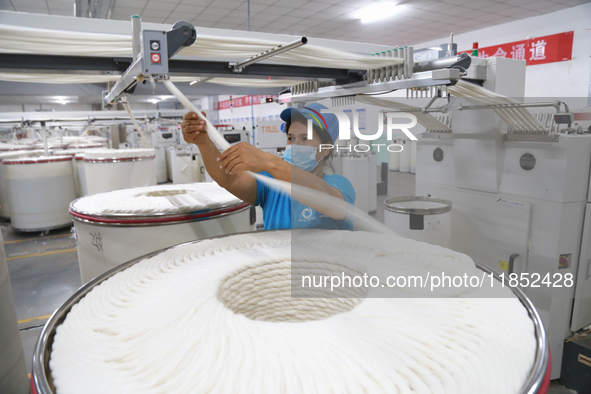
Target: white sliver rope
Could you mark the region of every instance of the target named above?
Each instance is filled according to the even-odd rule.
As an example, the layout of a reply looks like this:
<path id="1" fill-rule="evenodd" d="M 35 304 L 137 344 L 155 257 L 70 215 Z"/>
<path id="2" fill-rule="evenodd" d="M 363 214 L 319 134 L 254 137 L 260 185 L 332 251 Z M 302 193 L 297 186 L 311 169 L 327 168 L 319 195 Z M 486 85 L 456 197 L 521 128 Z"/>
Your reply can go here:
<path id="1" fill-rule="evenodd" d="M 186 109 L 193 112 L 197 114 L 198 118 L 205 121 L 208 135 L 217 146 L 220 150 L 224 151 L 230 147 L 229 142 L 225 140 L 222 136 L 209 121 L 183 93 L 169 80 L 166 80 L 162 82 L 166 87 L 183 105 Z"/>
<path id="2" fill-rule="evenodd" d="M 413 109 L 411 113 L 415 115 L 418 122 L 428 130 L 433 130 L 443 132 L 450 132 L 451 128 L 438 120 L 430 114 L 426 114 L 419 111 L 413 111 L 419 108 L 417 107 L 391 100 L 381 99 L 373 97 L 359 95 L 354 98 L 358 101 L 377 106 L 387 108 L 403 110 Z"/>
<path id="3" fill-rule="evenodd" d="M 144 128 L 140 126 L 133 114 L 130 107 L 128 102 L 124 101 L 126 102 L 122 102 L 123 106 L 125 110 L 128 114 L 138 132 L 139 134 L 140 132 L 141 143 L 140 147 L 143 148 L 153 148 L 153 145 L 151 140 L 147 137 L 146 132 Z"/>
<path id="4" fill-rule="evenodd" d="M 335 197 L 332 197 L 327 194 L 301 185 L 296 185 L 293 191 L 291 183 L 279 180 L 248 171 L 245 172 L 254 177 L 258 180 L 277 190 L 286 192 L 292 196 L 294 192 L 298 195 L 293 198 L 305 205 L 312 205 L 305 202 L 314 200 L 314 208 L 319 211 L 324 212 L 333 212 L 337 209 L 342 209 L 347 211 L 345 216 L 353 218 L 357 229 L 368 230 L 392 235 L 393 231 L 380 222 L 358 208 L 350 204 L 343 205 L 343 201 Z M 208 135 L 218 147 L 223 151 L 227 149 L 230 145 L 202 114 L 190 100 L 168 79 L 162 82 L 169 90 L 188 110 L 196 113 L 198 117 L 206 122 L 207 130 Z"/>
<path id="5" fill-rule="evenodd" d="M 57 330 L 52 347 L 49 365 L 57 394 L 118 392 L 130 394 L 139 393 L 391 393 L 518 394 L 533 362 L 535 347 L 532 323 L 524 307 L 516 298 L 468 298 L 478 294 L 478 288 L 451 298 L 291 298 L 289 272 L 293 256 L 321 272 L 323 267 L 307 249 L 325 250 L 326 263 L 365 273 L 385 258 L 396 270 L 433 268 L 456 274 L 460 265 L 465 272 L 471 260 L 455 252 L 403 238 L 359 232 L 331 231 L 289 232 L 285 231 L 237 235 L 173 248 L 124 270 L 97 286 L 75 305 Z"/>
<path id="6" fill-rule="evenodd" d="M 124 189 L 86 196 L 73 202 L 72 207 L 75 211 L 91 215 L 104 214 L 130 215 L 145 214 L 172 214 L 192 212 L 208 209 L 216 209 L 222 207 L 240 204 L 241 200 L 213 182 L 199 182 L 188 184 L 170 184 Z"/>
<path id="7" fill-rule="evenodd" d="M 517 100 L 493 92 L 480 86 L 467 82 L 463 80 L 459 80 L 455 85 L 449 88 L 449 93 L 455 96 L 469 99 L 482 104 L 519 104 Z M 546 133 L 550 130 L 543 126 L 540 121 L 533 116 L 526 108 L 506 108 L 504 109 L 494 109 L 495 113 L 499 115 L 510 127 L 519 132 L 527 132 Z"/>
<path id="8" fill-rule="evenodd" d="M 132 56 L 131 35 L 117 34 L 80 32 L 62 30 L 30 28 L 4 24 L 0 24 L 0 53 L 22 53 L 83 56 Z M 362 70 L 403 63 L 402 59 L 372 57 L 309 44 L 274 56 L 271 61 L 306 66 L 311 66 Z M 197 40 L 192 46 L 182 49 L 178 55 L 200 58 L 227 59 L 234 59 L 243 60 L 282 44 L 282 42 L 234 37 L 214 37 L 200 34 L 197 28 Z"/>

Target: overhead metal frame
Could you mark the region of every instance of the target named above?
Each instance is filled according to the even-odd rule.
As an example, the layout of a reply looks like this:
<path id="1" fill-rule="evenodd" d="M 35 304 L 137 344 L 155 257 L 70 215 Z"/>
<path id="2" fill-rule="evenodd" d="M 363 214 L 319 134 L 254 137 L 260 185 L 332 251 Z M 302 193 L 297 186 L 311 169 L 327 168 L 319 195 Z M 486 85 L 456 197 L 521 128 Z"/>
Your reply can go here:
<path id="1" fill-rule="evenodd" d="M 444 85 L 450 85 L 453 81 L 448 79 L 442 80 L 436 80 L 432 78 L 432 71 L 424 71 L 426 72 L 414 73 L 411 78 L 393 81 L 369 84 L 362 80 L 355 83 L 349 83 L 345 85 L 338 85 L 319 88 L 317 92 L 298 95 L 291 95 L 291 101 L 303 101 L 349 96 L 354 96 L 358 94 L 367 94 L 385 92 L 403 89 Z"/>
<path id="2" fill-rule="evenodd" d="M 352 70 L 260 63 L 250 65 L 239 74 L 233 73 L 231 62 L 191 60 L 176 60 L 169 60 L 169 74 L 188 76 L 248 78 L 273 77 L 308 80 L 316 79 L 321 80 L 333 80 L 339 83 L 351 83 L 362 81 L 365 70 Z M 63 73 L 89 73 L 117 74 L 126 71 L 132 63 L 132 57 L 97 57 L 75 56 L 4 54 L 3 54 L 0 58 L 0 69 L 22 72 L 27 70 L 36 71 L 51 71 Z"/>
<path id="3" fill-rule="evenodd" d="M 169 70 L 169 59 L 185 47 L 192 45 L 196 39 L 196 31 L 193 25 L 186 21 L 177 21 L 169 31 L 153 30 L 147 30 L 141 29 L 141 21 L 138 15 L 132 15 L 132 26 L 133 34 L 132 38 L 133 62 L 116 83 L 107 91 L 103 92 L 103 105 L 109 109 L 124 93 L 133 93 L 137 83 L 147 80 L 163 80 L 168 78 Z"/>
<path id="4" fill-rule="evenodd" d="M 282 44 L 270 49 L 266 51 L 253 56 L 247 59 L 232 66 L 232 71 L 235 73 L 241 73 L 245 67 L 249 66 L 256 63 L 281 53 L 288 51 L 307 44 L 308 41 L 306 37 L 301 37 L 300 39 L 287 44 Z"/>
<path id="5" fill-rule="evenodd" d="M 279 98 L 283 102 L 316 100 L 320 99 L 353 96 L 360 94 L 380 93 L 404 89 L 425 88 L 436 86 L 446 86 L 453 85 L 460 77 L 480 81 L 486 79 L 486 67 L 480 64 L 472 64 L 472 59 L 465 53 L 460 55 L 417 63 L 413 67 L 413 74 L 407 78 L 378 82 L 369 83 L 362 78 L 357 82 L 345 82 L 330 86 L 322 87 L 313 92 L 298 94 L 285 93 Z"/>

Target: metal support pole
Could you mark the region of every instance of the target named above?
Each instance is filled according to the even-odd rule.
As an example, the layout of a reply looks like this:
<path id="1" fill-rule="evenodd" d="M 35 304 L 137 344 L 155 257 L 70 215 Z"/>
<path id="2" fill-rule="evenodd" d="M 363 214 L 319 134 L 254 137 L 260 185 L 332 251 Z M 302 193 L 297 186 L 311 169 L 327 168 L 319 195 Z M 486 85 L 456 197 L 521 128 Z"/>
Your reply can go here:
<path id="1" fill-rule="evenodd" d="M 463 106 L 461 105 L 456 109 L 461 110 L 467 110 L 490 109 L 499 109 L 516 108 L 539 107 L 555 107 L 555 103 L 545 102 L 541 103 L 526 103 L 504 104 L 479 105 L 467 106 Z"/>
<path id="2" fill-rule="evenodd" d="M 233 72 L 238 73 L 242 71 L 242 69 L 250 65 L 287 51 L 305 45 L 308 41 L 306 37 L 299 38 L 300 39 L 287 44 L 282 44 L 278 46 L 256 55 L 239 63 L 229 66 L 233 67 Z"/>
<path id="3" fill-rule="evenodd" d="M 41 122 L 42 129 L 42 133 L 44 150 L 44 154 L 47 156 L 49 156 L 48 145 L 47 136 L 47 132 L 45 122 Z"/>
<path id="4" fill-rule="evenodd" d="M 133 61 L 135 62 L 140 54 L 141 50 L 140 40 L 141 26 L 141 20 L 139 15 L 131 15 L 132 29 L 132 45 Z"/>

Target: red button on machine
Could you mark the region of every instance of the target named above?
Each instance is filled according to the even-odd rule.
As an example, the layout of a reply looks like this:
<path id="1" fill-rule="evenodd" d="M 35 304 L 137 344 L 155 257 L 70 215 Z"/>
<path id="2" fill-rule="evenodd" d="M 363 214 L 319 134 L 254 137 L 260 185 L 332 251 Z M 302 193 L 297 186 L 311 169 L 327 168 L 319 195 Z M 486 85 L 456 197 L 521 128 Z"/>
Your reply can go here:
<path id="1" fill-rule="evenodd" d="M 152 63 L 160 63 L 161 59 L 161 57 L 159 53 L 151 53 L 151 59 Z"/>

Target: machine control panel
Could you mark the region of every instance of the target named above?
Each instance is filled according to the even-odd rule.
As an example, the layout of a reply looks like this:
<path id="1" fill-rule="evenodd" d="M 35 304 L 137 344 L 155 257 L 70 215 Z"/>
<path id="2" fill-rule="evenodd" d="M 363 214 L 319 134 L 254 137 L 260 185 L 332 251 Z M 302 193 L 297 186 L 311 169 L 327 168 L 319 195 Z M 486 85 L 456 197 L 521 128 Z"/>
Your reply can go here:
<path id="1" fill-rule="evenodd" d="M 227 133 L 223 134 L 224 139 L 231 144 L 239 142 L 241 142 L 241 134 L 239 133 Z"/>
<path id="2" fill-rule="evenodd" d="M 574 114 L 572 113 L 556 113 L 558 114 L 554 114 L 554 120 L 556 124 L 566 124 L 570 126 L 574 121 Z"/>
<path id="3" fill-rule="evenodd" d="M 246 129 L 241 130 L 237 130 L 231 129 L 233 130 L 219 130 L 220 133 L 225 140 L 232 145 L 242 142 L 250 142 L 249 137 L 250 133 L 245 130 Z"/>
<path id="4" fill-rule="evenodd" d="M 143 57 L 142 74 L 147 75 L 151 75 L 158 74 L 163 75 L 168 74 L 168 53 L 166 32 L 153 30 L 142 30 L 142 49 Z"/>

